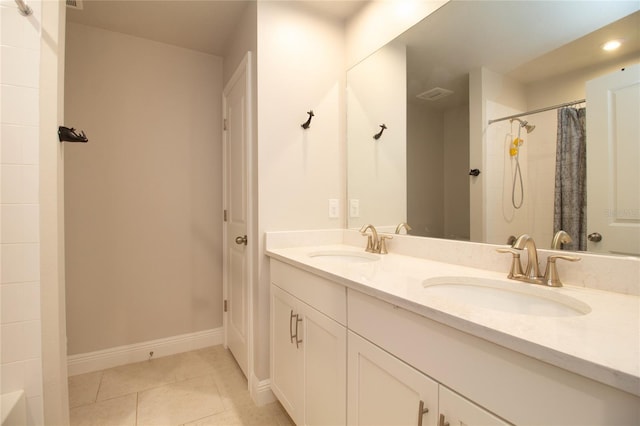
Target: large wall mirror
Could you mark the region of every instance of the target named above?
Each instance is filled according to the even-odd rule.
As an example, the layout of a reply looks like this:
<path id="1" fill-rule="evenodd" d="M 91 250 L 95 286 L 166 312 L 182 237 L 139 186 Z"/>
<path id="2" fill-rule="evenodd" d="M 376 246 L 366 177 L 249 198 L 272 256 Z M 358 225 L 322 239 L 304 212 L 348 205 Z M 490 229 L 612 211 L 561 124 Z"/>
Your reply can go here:
<path id="1" fill-rule="evenodd" d="M 549 248 L 556 230 L 565 229 L 574 241 L 561 245 L 564 249 L 640 255 L 640 12 L 636 1 L 464 1 L 452 0 L 347 72 L 348 226 L 353 229 L 371 223 L 384 232 L 393 232 L 399 223 L 409 223 L 411 235 L 503 244 L 512 236 L 530 233 L 541 248 Z M 604 51 L 601 46 L 611 38 L 623 41 L 618 50 Z M 587 200 L 584 211 L 569 202 L 575 192 Z M 573 140 L 582 132 L 582 141 Z"/>

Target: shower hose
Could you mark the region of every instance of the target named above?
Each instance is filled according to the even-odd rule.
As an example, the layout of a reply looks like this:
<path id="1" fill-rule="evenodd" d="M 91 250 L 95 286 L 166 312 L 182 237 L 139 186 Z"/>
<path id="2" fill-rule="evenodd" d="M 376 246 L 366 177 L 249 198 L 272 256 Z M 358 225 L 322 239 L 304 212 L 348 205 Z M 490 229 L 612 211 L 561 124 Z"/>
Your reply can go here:
<path id="1" fill-rule="evenodd" d="M 512 204 L 515 209 L 519 209 L 523 206 L 524 195 L 523 182 L 521 170 L 519 162 L 519 150 L 521 130 L 521 126 L 518 126 L 518 135 L 516 141 L 516 152 L 515 157 L 516 165 L 513 177 L 512 190 Z M 519 181 L 520 191 L 520 198 L 519 202 L 516 202 L 516 181 Z"/>

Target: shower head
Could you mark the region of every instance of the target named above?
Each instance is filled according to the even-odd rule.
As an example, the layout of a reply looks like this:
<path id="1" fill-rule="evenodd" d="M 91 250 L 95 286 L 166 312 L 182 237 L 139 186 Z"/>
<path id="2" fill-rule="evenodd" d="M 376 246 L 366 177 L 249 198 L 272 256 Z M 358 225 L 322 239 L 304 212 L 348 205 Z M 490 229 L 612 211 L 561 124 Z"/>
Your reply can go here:
<path id="1" fill-rule="evenodd" d="M 520 123 L 520 127 L 526 129 L 527 134 L 531 133 L 535 128 L 535 125 L 531 124 L 530 124 L 526 121 L 518 119 L 519 118 L 515 118 L 510 120 L 512 121 L 510 122 L 517 121 Z"/>

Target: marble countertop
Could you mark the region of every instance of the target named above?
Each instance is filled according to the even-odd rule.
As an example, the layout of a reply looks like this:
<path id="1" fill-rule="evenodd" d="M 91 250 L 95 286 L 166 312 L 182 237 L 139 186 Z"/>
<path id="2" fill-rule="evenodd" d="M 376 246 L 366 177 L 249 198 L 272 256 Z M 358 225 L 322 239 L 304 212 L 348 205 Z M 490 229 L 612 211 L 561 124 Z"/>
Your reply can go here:
<path id="1" fill-rule="evenodd" d="M 581 287 L 566 286 L 555 288 L 510 281 L 523 286 L 535 286 L 536 291 L 556 292 L 574 298 L 592 308 L 588 314 L 569 316 L 535 316 L 480 307 L 458 301 L 450 297 L 435 296 L 425 291 L 423 283 L 426 279 L 440 277 L 474 277 L 505 281 L 507 271 L 501 273 L 392 253 L 383 255 L 375 262 L 342 263 L 309 255 L 321 251 L 347 251 L 364 254 L 363 248 L 342 244 L 330 244 L 287 248 L 267 248 L 267 254 L 271 257 L 401 307 L 428 318 L 572 372 L 636 395 L 640 397 L 640 297 Z"/>

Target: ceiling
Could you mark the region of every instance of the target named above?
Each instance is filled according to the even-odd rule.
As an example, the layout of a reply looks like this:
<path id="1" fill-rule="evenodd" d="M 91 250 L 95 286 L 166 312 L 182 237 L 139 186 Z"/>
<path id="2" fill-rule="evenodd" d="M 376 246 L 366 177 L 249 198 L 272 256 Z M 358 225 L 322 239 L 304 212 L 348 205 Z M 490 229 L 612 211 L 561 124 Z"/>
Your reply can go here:
<path id="1" fill-rule="evenodd" d="M 454 95 L 433 103 L 432 107 L 445 108 L 468 101 L 468 77 L 470 70 L 483 67 L 508 76 L 525 84 L 589 66 L 605 59 L 631 55 L 640 56 L 640 2 L 634 1 L 595 0 L 589 1 L 467 1 L 453 0 L 402 35 L 400 39 L 407 45 L 408 59 L 408 95 L 411 100 L 418 94 L 434 87 L 454 90 Z M 614 53 L 603 52 L 599 47 L 611 37 L 626 39 L 623 47 Z"/>
<path id="2" fill-rule="evenodd" d="M 223 57 L 229 40 L 240 21 L 243 12 L 250 2 L 245 0 L 84 0 L 80 2 L 82 10 L 67 7 L 67 21 L 127 34 Z M 315 12 L 337 20 L 344 20 L 354 15 L 369 0 L 292 0 Z"/>

